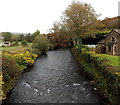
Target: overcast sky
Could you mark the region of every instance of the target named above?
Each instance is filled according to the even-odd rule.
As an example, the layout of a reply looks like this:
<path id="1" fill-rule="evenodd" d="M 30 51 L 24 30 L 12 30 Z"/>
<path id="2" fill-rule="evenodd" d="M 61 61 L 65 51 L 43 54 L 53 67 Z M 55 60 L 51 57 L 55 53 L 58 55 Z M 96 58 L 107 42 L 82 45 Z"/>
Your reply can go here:
<path id="1" fill-rule="evenodd" d="M 36 31 L 37 29 L 40 30 L 41 33 L 48 33 L 48 31 L 52 26 L 55 21 L 59 21 L 61 16 L 63 12 L 72 1 L 75 1 L 73 0 L 0 0 L 0 32 L 6 32 L 4 31 L 11 32 L 15 32 L 28 33 L 32 33 Z M 113 17 L 118 16 L 118 4 L 119 0 L 79 0 L 79 1 L 91 4 L 95 10 L 97 14 L 102 14 L 99 18 L 99 19 L 103 19 L 106 17 Z"/>

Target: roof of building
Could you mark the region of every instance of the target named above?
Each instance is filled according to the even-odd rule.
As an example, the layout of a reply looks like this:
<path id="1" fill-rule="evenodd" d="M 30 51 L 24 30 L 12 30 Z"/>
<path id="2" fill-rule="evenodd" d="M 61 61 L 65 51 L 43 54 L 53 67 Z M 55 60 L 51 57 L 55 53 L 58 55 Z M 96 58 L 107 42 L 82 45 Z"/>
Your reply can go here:
<path id="1" fill-rule="evenodd" d="M 120 36 L 120 29 L 115 29 L 113 30 L 109 33 L 108 34 L 105 38 L 98 42 L 98 44 L 104 44 L 105 42 L 105 40 L 104 40 L 110 33 L 114 31 Z"/>
<path id="2" fill-rule="evenodd" d="M 115 33 L 116 31 L 120 36 L 120 29 L 114 29 Z"/>

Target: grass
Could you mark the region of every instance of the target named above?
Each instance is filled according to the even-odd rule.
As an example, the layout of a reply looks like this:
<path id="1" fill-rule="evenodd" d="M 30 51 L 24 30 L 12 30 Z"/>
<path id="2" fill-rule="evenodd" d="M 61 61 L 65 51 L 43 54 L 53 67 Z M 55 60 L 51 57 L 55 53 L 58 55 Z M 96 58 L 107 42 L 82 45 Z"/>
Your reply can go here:
<path id="1" fill-rule="evenodd" d="M 105 54 L 98 54 L 93 51 L 89 51 L 89 52 L 94 54 L 103 58 L 109 59 L 111 61 L 111 65 L 117 67 L 119 67 L 120 70 L 120 63 L 119 65 L 120 61 L 120 56 L 116 56 Z"/>
<path id="2" fill-rule="evenodd" d="M 0 47 L 1 50 L 9 50 L 20 49 L 20 46 L 8 46 L 4 47 Z"/>
<path id="3" fill-rule="evenodd" d="M 28 46 L 24 47 L 20 45 L 16 46 L 6 46 L 4 47 L 0 46 L 0 52 L 4 50 L 10 51 L 13 50 L 18 50 L 22 48 L 25 48 L 33 46 L 32 45 L 32 43 L 28 43 Z"/>
<path id="4" fill-rule="evenodd" d="M 118 68 L 118 62 L 119 64 L 118 59 L 120 57 L 111 55 L 103 54 L 99 54 L 100 56 L 108 59 L 111 61 L 112 66 L 117 66 Z"/>

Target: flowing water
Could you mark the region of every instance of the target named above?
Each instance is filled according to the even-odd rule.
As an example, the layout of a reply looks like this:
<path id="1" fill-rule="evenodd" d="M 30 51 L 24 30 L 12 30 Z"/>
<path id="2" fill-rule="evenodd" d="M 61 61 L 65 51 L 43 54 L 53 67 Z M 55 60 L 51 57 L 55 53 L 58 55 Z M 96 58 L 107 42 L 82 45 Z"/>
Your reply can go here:
<path id="1" fill-rule="evenodd" d="M 69 50 L 67 49 L 59 49 L 54 51 L 49 51 L 48 50 L 47 55 L 43 55 L 37 59 L 35 63 L 31 69 L 21 77 L 18 80 L 15 86 L 15 87 L 10 94 L 8 100 L 7 98 L 7 102 L 14 103 L 101 103 L 100 97 L 96 95 L 92 89 L 91 88 L 89 82 L 81 72 L 82 70 L 76 62 L 74 61 L 72 56 Z"/>

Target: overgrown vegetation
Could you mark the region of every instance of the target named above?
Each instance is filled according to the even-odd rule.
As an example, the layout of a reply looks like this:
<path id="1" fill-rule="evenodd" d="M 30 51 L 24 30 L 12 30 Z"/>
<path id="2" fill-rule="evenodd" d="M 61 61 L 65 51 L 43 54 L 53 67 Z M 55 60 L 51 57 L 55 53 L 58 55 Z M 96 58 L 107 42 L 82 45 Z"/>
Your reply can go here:
<path id="1" fill-rule="evenodd" d="M 2 77 L 2 80 L 0 81 L 2 88 L 0 99 L 1 99 L 1 95 L 3 100 L 4 99 L 5 99 L 8 92 L 13 88 L 16 81 L 16 80 L 23 71 L 25 69 L 31 65 L 33 65 L 35 61 L 35 60 L 38 56 L 39 55 L 44 53 L 45 54 L 49 49 L 49 42 L 46 36 L 42 35 L 39 34 L 38 31 L 34 33 L 34 38 L 33 43 L 28 43 L 28 42 L 24 40 L 21 42 L 17 41 L 12 44 L 12 46 L 6 47 L 0 47 L 0 48 L 2 51 L 2 59 L 1 57 L 2 63 L 0 65 L 2 68 L 2 74 L 1 72 L 0 77 Z M 1 54 L 1 50 L 0 52 Z"/>
<path id="2" fill-rule="evenodd" d="M 96 54 L 96 56 L 97 56 L 108 59 L 111 61 L 111 65 L 113 66 L 118 67 L 118 62 L 119 56 L 115 56 L 106 54 Z M 93 51 L 92 53 L 94 53 Z"/>
<path id="3" fill-rule="evenodd" d="M 111 30 L 101 30 L 103 31 L 95 32 L 94 31 L 94 36 L 95 37 L 91 36 L 85 38 L 82 38 L 82 43 L 85 44 L 96 44 L 100 41 L 106 37 Z"/>
<path id="4" fill-rule="evenodd" d="M 37 56 L 41 54 L 45 54 L 49 49 L 53 50 L 60 47 L 64 48 L 73 47 L 78 48 L 72 50 L 73 54 L 87 74 L 91 77 L 97 82 L 97 86 L 103 95 L 104 93 L 111 103 L 119 101 L 118 97 L 119 93 L 119 75 L 120 75 L 116 67 L 113 67 L 118 64 L 115 62 L 117 58 L 113 58 L 109 56 L 109 58 L 114 66 L 112 66 L 108 60 L 95 55 L 96 54 L 85 52 L 87 51 L 86 47 L 82 48 L 82 43 L 85 44 L 97 44 L 97 42 L 104 38 L 108 34 L 111 29 L 117 28 L 119 29 L 117 22 L 120 22 L 117 20 L 119 17 L 111 19 L 107 18 L 105 20 L 101 21 L 97 19 L 98 16 L 93 8 L 90 4 L 77 2 L 72 2 L 64 12 L 62 17 L 60 21 L 54 24 L 52 28 L 50 33 L 46 36 L 47 35 L 41 35 L 39 30 L 38 30 L 32 34 L 28 33 L 27 35 L 19 34 L 15 34 L 8 32 L 2 32 L 2 36 L 4 37 L 4 41 L 8 41 L 12 42 L 11 47 L 2 47 L 3 51 L 3 58 L 1 58 L 3 62 L 2 62 L 1 66 L 3 66 L 3 77 L 1 72 L 0 78 L 3 78 L 3 83 L 2 81 L 1 84 L 3 84 L 3 94 L 4 98 L 11 88 L 12 88 L 15 81 L 18 76 L 19 73 L 30 65 L 32 65 L 37 57 Z M 102 55 L 106 57 L 108 56 L 104 55 Z M 22 47 L 18 46 L 22 45 Z"/>
<path id="5" fill-rule="evenodd" d="M 3 91 L 2 93 L 3 99 L 6 98 L 7 93 L 12 89 L 14 85 L 16 80 L 24 69 L 33 64 L 38 55 L 28 51 L 23 47 L 19 47 L 19 50 L 18 48 L 15 50 L 16 49 L 12 50 L 3 50 L 2 55 L 2 62 L 0 66 L 2 67 L 3 84 L 2 87 Z"/>
<path id="6" fill-rule="evenodd" d="M 96 86 L 98 88 L 99 92 L 107 98 L 110 103 L 119 103 L 120 97 L 119 98 L 120 94 L 120 78 L 119 71 L 117 67 L 111 66 L 111 64 L 110 60 L 107 59 L 97 55 L 94 53 L 88 52 L 84 49 L 86 48 L 82 48 L 82 52 L 81 53 L 75 48 L 73 48 L 72 51 L 73 54 L 76 59 L 79 63 L 80 65 L 89 77 L 90 77 L 94 80 L 96 81 L 95 87 Z"/>
<path id="7" fill-rule="evenodd" d="M 49 49 L 49 42 L 46 36 L 40 35 L 38 36 L 37 36 L 33 42 L 32 48 L 34 49 L 34 53 L 41 54 L 45 54 Z"/>
<path id="8" fill-rule="evenodd" d="M 9 91 L 10 90 L 12 89 L 15 82 L 16 77 L 17 77 L 20 70 L 20 68 L 15 59 L 10 56 L 4 55 L 2 57 L 2 77 L 3 75 L 2 81 L 2 85 L 3 93 L 2 91 L 3 100 L 6 96 L 6 95 Z"/>

